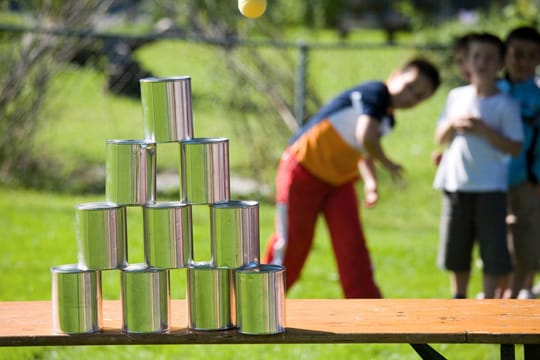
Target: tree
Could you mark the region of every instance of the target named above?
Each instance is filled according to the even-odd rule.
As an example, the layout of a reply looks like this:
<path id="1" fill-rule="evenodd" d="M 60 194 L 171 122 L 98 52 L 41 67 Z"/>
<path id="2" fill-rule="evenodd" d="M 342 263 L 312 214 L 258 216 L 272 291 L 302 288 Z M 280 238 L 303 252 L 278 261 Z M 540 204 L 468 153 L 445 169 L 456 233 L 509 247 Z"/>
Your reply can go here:
<path id="1" fill-rule="evenodd" d="M 51 160 L 35 155 L 39 152 L 33 151 L 34 137 L 39 126 L 39 113 L 46 98 L 49 80 L 76 52 L 88 42 L 86 38 L 62 37 L 34 32 L 28 33 L 0 33 L 3 50 L 0 55 L 0 178 L 4 182 L 24 185 L 43 186 L 58 180 L 58 164 Z M 86 0 L 74 1 L 48 0 L 50 1 L 17 1 L 17 9 L 31 16 L 33 26 L 48 29 L 88 29 L 92 27 L 92 20 L 95 15 L 106 11 L 111 2 Z"/>

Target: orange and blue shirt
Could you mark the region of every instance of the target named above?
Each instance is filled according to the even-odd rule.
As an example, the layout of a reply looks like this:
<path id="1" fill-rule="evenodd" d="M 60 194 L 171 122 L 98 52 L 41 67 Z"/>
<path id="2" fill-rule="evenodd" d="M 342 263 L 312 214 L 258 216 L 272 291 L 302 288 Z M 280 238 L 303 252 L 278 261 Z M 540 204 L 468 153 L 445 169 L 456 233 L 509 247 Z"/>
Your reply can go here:
<path id="1" fill-rule="evenodd" d="M 381 136 L 392 130 L 395 125 L 395 121 L 391 105 L 391 97 L 387 87 L 383 82 L 374 81 L 358 85 L 341 93 L 318 111 L 299 131 L 290 142 L 288 150 L 303 167 L 320 179 L 330 184 L 338 186 L 354 180 L 358 178 L 358 161 L 362 159 L 363 148 L 356 138 L 356 128 L 359 115 L 367 115 L 379 122 L 381 126 Z"/>

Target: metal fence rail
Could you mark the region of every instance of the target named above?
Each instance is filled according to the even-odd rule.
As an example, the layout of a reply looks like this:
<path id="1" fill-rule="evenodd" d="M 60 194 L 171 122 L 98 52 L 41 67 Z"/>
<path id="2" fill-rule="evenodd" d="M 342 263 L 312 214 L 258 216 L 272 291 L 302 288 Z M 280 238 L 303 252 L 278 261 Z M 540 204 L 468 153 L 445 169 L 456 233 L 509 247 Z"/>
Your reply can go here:
<path id="1" fill-rule="evenodd" d="M 127 34 L 98 32 L 88 29 L 29 27 L 4 24 L 0 24 L 0 32 L 21 33 L 34 33 L 54 36 L 73 37 L 84 39 L 113 40 L 122 40 L 136 42 L 147 42 L 161 40 L 175 40 L 207 44 L 207 45 L 230 48 L 235 47 L 266 47 L 282 49 L 296 49 L 298 54 L 295 83 L 295 105 L 294 110 L 296 121 L 300 126 L 305 114 L 306 83 L 308 75 L 309 52 L 319 50 L 370 50 L 386 48 L 414 49 L 419 50 L 440 50 L 448 48 L 448 44 L 434 43 L 421 44 L 390 42 L 371 43 L 361 42 L 345 42 L 341 41 L 331 42 L 308 42 L 303 40 L 289 41 L 270 39 L 261 39 L 257 40 L 234 37 L 210 37 L 194 34 L 164 33 L 155 33 L 131 35 Z"/>

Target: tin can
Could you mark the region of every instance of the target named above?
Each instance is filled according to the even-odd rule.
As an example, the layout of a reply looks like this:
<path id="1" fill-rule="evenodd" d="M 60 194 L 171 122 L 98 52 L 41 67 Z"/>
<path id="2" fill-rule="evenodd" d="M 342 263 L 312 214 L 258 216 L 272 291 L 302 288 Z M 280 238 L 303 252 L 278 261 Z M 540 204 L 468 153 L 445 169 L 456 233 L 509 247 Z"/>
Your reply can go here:
<path id="1" fill-rule="evenodd" d="M 142 140 L 108 140 L 106 151 L 107 155 L 106 162 L 106 200 L 120 205 L 142 205 L 155 202 L 156 194 L 156 145 L 152 143 L 148 143 Z"/>
<path id="2" fill-rule="evenodd" d="M 179 77 L 174 77 L 158 78 L 154 77 L 144 78 L 140 80 L 141 92 L 141 99 L 143 115 L 143 122 L 145 139 L 150 142 L 170 142 L 193 138 L 193 121 L 191 87 L 191 79 L 188 75 Z"/>
<path id="3" fill-rule="evenodd" d="M 192 217 L 191 206 L 180 202 L 159 202 L 154 204 L 144 205 L 143 210 L 144 234 L 145 262 L 150 266 L 157 268 L 185 268 L 193 258 L 192 221 Z"/>
<path id="4" fill-rule="evenodd" d="M 51 268 L 52 278 L 52 315 L 53 331 L 61 333 L 74 334 L 94 333 L 102 330 L 103 317 L 102 312 L 101 273 L 98 271 L 82 269 L 76 264 L 69 264 L 56 266 Z"/>
<path id="5" fill-rule="evenodd" d="M 235 270 L 236 313 L 239 332 L 244 334 L 261 335 L 277 334 L 285 331 L 285 270 L 282 266 L 270 264 L 263 264 L 256 266 L 251 266 Z"/>
<path id="6" fill-rule="evenodd" d="M 195 330 L 222 330 L 229 329 L 234 327 L 234 297 L 232 297 L 232 271 L 224 269 L 216 269 L 211 267 L 210 264 L 206 263 L 195 263 L 188 267 L 187 291 L 189 328 Z"/>
<path id="7" fill-rule="evenodd" d="M 192 204 L 209 204 L 228 201 L 230 196 L 229 162 L 228 145 L 228 139 L 224 138 L 199 138 L 197 139 L 186 140 L 181 142 L 181 165 L 180 169 L 181 189 L 181 201 Z"/>
<path id="8" fill-rule="evenodd" d="M 121 271 L 123 319 L 122 330 L 127 333 L 160 333 L 169 331 L 170 325 L 170 281 L 169 270 L 165 269 L 157 269 L 149 267 L 145 264 L 130 264 Z"/>
<path id="9" fill-rule="evenodd" d="M 103 270 L 120 268 L 126 265 L 127 261 L 127 223 L 126 208 L 112 203 L 99 202 L 97 203 L 85 203 L 77 205 L 76 210 L 76 229 L 78 248 L 78 262 L 80 267 L 93 270 Z"/>
<path id="10" fill-rule="evenodd" d="M 234 269 L 251 264 L 258 264 L 260 257 L 259 223 L 258 208 L 258 203 L 255 201 L 230 201 L 224 203 L 212 204 L 210 207 L 211 231 L 211 243 L 212 263 L 213 267 Z"/>

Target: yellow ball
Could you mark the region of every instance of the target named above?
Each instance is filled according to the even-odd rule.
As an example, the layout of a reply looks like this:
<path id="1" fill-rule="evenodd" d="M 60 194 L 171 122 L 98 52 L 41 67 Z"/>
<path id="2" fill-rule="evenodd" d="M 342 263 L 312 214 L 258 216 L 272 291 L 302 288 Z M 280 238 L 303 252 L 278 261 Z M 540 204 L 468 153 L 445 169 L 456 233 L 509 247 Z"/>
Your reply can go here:
<path id="1" fill-rule="evenodd" d="M 248 18 L 254 19 L 259 17 L 264 14 L 267 6 L 267 0 L 238 0 L 238 7 L 241 14 Z"/>

